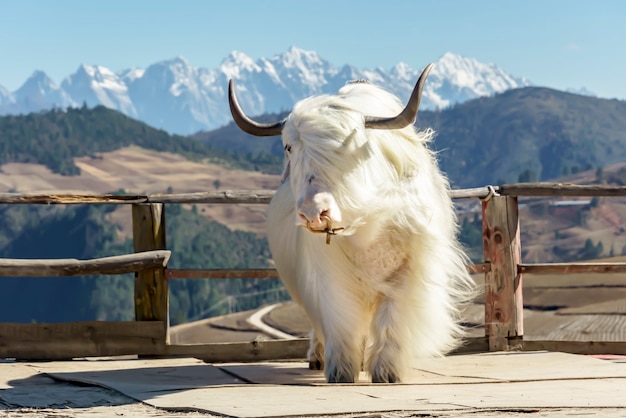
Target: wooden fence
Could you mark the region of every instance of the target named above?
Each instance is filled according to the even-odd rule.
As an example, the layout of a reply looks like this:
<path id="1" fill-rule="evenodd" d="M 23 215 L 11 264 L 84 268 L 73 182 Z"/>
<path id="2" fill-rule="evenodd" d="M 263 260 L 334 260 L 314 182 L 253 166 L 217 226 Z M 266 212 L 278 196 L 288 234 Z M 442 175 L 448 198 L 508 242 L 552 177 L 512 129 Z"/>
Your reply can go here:
<path id="1" fill-rule="evenodd" d="M 183 278 L 277 278 L 277 272 L 273 269 L 238 270 L 188 269 L 168 269 L 167 264 L 170 255 L 165 240 L 165 204 L 233 204 L 242 203 L 267 204 L 273 195 L 274 191 L 231 191 L 208 193 L 139 195 L 134 196 L 57 194 L 53 195 L 0 193 L 0 204 L 132 204 L 134 254 L 90 260 L 0 260 L 0 276 L 66 276 L 135 273 L 135 321 L 118 322 L 92 321 L 52 324 L 28 324 L 0 323 L 0 358 L 37 359 L 68 359 L 78 357 L 128 355 L 155 356 L 190 356 L 212 361 L 246 361 L 304 357 L 308 347 L 308 339 L 260 341 L 232 343 L 177 345 L 169 342 L 169 304 L 168 281 Z M 626 342 L 578 341 L 524 341 L 523 319 L 522 273 L 540 274 L 600 272 L 613 273 L 626 272 L 626 263 L 603 264 L 575 263 L 545 264 L 526 264 L 521 261 L 520 226 L 518 214 L 518 196 L 626 196 L 626 187 L 590 186 L 550 183 L 525 183 L 451 191 L 453 199 L 476 198 L 482 200 L 483 249 L 484 262 L 468 266 L 469 271 L 485 274 L 485 336 L 469 340 L 459 351 L 530 350 L 548 350 L 578 353 L 603 353 L 626 354 Z"/>

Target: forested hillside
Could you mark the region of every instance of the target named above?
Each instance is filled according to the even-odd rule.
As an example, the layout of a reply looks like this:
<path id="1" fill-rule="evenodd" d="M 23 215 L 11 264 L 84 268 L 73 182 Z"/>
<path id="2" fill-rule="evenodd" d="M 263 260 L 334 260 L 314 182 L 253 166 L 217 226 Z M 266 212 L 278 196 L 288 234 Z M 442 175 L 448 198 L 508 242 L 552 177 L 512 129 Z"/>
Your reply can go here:
<path id="1" fill-rule="evenodd" d="M 113 206 L 99 205 L 71 206 L 1 205 L 0 210 L 0 257 L 13 258 L 91 258 L 132 252 L 132 240 L 119 240 L 115 226 L 105 220 L 107 213 L 115 209 Z M 53 322 L 100 319 L 128 320 L 133 318 L 133 275 L 119 276 L 99 276 L 59 278 L 0 278 L 0 322 Z M 168 248 L 173 251 L 169 266 L 175 268 L 267 268 L 270 255 L 266 240 L 250 233 L 229 231 L 224 225 L 209 221 L 194 210 L 186 210 L 176 205 L 166 205 L 166 217 Z M 276 294 L 267 291 L 281 287 L 277 280 L 171 280 L 170 285 L 170 310 L 173 325 L 202 315 L 218 315 L 228 312 L 227 296 L 255 293 L 237 300 L 237 309 L 247 309 L 261 305 Z"/>
<path id="2" fill-rule="evenodd" d="M 181 154 L 192 160 L 209 159 L 236 167 L 251 170 L 262 170 L 266 162 L 236 150 L 226 151 L 208 146 L 191 138 L 168 134 L 103 106 L 93 108 L 81 107 L 24 115 L 0 117 L 0 164 L 11 162 L 34 163 L 43 164 L 54 172 L 66 175 L 79 174 L 79 169 L 73 162 L 74 157 L 89 156 L 99 152 L 113 151 L 131 145 L 157 151 L 163 151 Z"/>
<path id="3" fill-rule="evenodd" d="M 442 166 L 456 185 L 465 187 L 489 184 L 547 180 L 589 169 L 596 169 L 626 159 L 626 101 L 610 100 L 578 95 L 545 88 L 530 87 L 505 92 L 494 97 L 477 99 L 440 112 L 423 112 L 418 115 L 418 126 L 431 127 L 439 132 L 434 143 Z"/>

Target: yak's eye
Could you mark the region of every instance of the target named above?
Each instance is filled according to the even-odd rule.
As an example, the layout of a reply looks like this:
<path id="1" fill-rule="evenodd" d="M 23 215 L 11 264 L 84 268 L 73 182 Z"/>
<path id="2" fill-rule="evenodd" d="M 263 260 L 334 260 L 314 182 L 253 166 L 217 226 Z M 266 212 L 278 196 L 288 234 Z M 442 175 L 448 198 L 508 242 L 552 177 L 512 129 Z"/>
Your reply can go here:
<path id="1" fill-rule="evenodd" d="M 290 152 L 291 154 L 292 148 L 290 144 L 286 144 L 284 147 L 284 151 L 289 154 Z"/>

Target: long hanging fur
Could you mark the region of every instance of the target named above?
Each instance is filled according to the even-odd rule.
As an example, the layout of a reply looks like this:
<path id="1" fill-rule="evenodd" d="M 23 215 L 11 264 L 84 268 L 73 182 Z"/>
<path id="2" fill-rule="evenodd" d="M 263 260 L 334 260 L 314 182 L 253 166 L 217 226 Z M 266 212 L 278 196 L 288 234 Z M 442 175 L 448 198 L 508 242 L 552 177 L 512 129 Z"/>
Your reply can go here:
<path id="1" fill-rule="evenodd" d="M 313 325 L 313 336 L 309 356 L 311 367 L 324 368 L 328 382 L 354 382 L 363 364 L 374 382 L 399 382 L 418 358 L 443 355 L 461 343 L 464 331 L 459 324 L 459 310 L 471 295 L 471 280 L 466 269 L 467 260 L 457 240 L 457 219 L 448 193 L 449 185 L 428 145 L 433 135 L 432 131 L 417 132 L 413 126 L 398 130 L 364 129 L 364 115 L 395 116 L 402 108 L 400 101 L 394 96 L 370 84 L 357 83 L 345 86 L 335 95 L 318 96 L 303 100 L 294 107 L 283 128 L 283 141 L 287 151 L 285 179 L 269 206 L 268 221 L 268 239 L 278 271 L 293 299 L 303 307 Z M 324 234 L 314 234 L 296 225 L 298 208 L 322 196 L 334 205 L 333 214 L 341 219 L 336 224 L 345 228 L 326 245 Z"/>

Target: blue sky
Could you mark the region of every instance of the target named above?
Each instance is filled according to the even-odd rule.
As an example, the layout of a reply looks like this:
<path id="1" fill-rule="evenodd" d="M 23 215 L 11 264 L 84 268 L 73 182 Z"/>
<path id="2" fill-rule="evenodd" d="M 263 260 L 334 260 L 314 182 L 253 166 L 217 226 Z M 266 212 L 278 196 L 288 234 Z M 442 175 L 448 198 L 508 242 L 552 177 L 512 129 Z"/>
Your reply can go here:
<path id="1" fill-rule="evenodd" d="M 399 1 L 263 0 L 238 1 L 180 0 L 172 1 L 110 0 L 106 1 L 0 0 L 0 84 L 13 92 L 36 70 L 43 70 L 58 84 L 82 63 L 103 65 L 115 71 L 132 67 L 146 67 L 152 63 L 183 55 L 193 66 L 215 68 L 231 50 L 239 50 L 256 59 L 282 53 L 291 46 L 317 51 L 320 56 L 335 65 L 351 64 L 361 68 L 390 67 L 401 61 L 417 68 L 435 60 L 448 51 L 498 65 L 510 74 L 526 77 L 536 84 L 562 89 L 586 87 L 601 97 L 626 99 L 626 1 L 529 0 L 525 1 Z"/>

